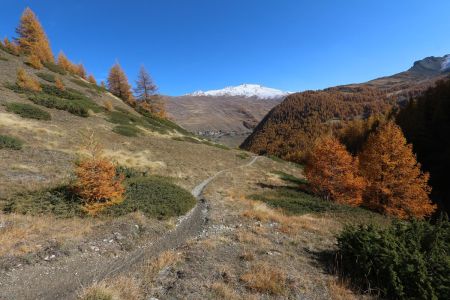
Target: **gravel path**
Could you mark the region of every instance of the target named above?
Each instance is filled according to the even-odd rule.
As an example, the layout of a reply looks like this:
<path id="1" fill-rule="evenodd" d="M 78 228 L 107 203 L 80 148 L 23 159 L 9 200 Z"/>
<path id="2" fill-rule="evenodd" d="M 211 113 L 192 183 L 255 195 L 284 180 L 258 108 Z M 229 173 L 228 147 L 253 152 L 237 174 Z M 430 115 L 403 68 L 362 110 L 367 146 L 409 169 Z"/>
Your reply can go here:
<path id="1" fill-rule="evenodd" d="M 140 265 L 143 261 L 156 256 L 163 251 L 179 247 L 189 238 L 200 234 L 207 220 L 208 204 L 202 196 L 202 192 L 211 181 L 221 174 L 232 169 L 227 169 L 219 172 L 205 180 L 194 188 L 191 193 L 198 199 L 198 204 L 186 215 L 180 218 L 178 225 L 172 230 L 154 242 L 131 252 L 124 256 L 116 258 L 105 257 L 95 253 L 75 255 L 51 264 L 43 264 L 32 266 L 27 266 L 20 270 L 9 272 L 0 276 L 0 299 L 75 299 L 77 290 L 94 282 L 132 270 Z M 259 157 L 254 157 L 250 162 L 239 167 L 246 167 L 252 165 Z"/>

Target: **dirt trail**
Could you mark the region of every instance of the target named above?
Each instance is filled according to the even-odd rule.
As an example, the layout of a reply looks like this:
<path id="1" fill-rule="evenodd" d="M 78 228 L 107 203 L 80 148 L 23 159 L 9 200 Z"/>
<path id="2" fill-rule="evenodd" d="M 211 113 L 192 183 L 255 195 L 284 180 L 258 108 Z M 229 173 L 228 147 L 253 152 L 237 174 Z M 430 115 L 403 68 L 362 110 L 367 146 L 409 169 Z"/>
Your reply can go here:
<path id="1" fill-rule="evenodd" d="M 21 270 L 6 273 L 0 276 L 0 299 L 75 299 L 77 290 L 84 286 L 88 286 L 93 282 L 117 275 L 124 272 L 130 271 L 139 266 L 141 262 L 153 257 L 166 250 L 173 249 L 180 246 L 189 238 L 200 234 L 207 220 L 208 204 L 201 194 L 207 185 L 219 175 L 235 168 L 231 168 L 219 172 L 205 180 L 194 188 L 191 193 L 198 199 L 198 204 L 186 215 L 182 217 L 176 227 L 154 242 L 118 258 L 112 258 L 80 254 L 52 264 L 44 264 L 32 266 L 27 266 Z M 255 156 L 250 162 L 237 168 L 247 167 L 253 164 L 259 158 Z"/>

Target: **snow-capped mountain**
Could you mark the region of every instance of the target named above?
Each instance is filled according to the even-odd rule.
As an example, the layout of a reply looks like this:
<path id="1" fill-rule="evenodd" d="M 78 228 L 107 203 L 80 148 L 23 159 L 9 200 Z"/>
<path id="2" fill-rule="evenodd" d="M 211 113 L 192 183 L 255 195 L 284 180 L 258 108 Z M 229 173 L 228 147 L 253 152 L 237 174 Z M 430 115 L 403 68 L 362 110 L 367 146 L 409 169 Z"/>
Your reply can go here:
<path id="1" fill-rule="evenodd" d="M 244 84 L 237 86 L 233 86 L 227 87 L 223 89 L 218 90 L 202 91 L 197 91 L 188 95 L 193 96 L 235 96 L 252 97 L 256 97 L 262 99 L 272 99 L 285 97 L 290 92 L 286 92 L 276 89 L 270 88 L 255 84 Z"/>
<path id="2" fill-rule="evenodd" d="M 450 69 L 450 54 L 445 56 L 444 57 L 444 61 L 443 61 L 441 66 L 441 70 L 444 71 L 448 69 Z"/>

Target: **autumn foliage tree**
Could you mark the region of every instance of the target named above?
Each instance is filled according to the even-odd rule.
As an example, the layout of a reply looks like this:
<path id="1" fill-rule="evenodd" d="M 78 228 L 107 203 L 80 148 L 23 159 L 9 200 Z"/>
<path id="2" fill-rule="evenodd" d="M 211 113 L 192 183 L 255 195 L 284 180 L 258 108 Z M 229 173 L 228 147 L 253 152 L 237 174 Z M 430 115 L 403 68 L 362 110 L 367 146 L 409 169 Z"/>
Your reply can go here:
<path id="1" fill-rule="evenodd" d="M 122 184 L 124 177 L 116 175 L 116 166 L 103 156 L 102 148 L 93 139 L 92 134 L 90 140 L 86 143 L 89 157 L 82 160 L 78 163 L 75 172 L 77 180 L 74 187 L 76 192 L 83 200 L 83 208 L 89 215 L 96 215 L 101 211 L 107 207 L 121 203 L 123 200 L 123 195 L 125 190 Z"/>
<path id="2" fill-rule="evenodd" d="M 368 185 L 364 196 L 365 204 L 372 209 L 401 218 L 415 217 L 422 218 L 431 214 L 437 208 L 430 202 L 429 195 L 431 189 L 428 184 L 429 174 L 422 172 L 414 154 L 412 150 L 412 146 L 408 144 L 400 128 L 392 122 L 388 122 L 370 135 L 366 144 L 359 157 L 360 171 L 367 181 Z"/>
<path id="3" fill-rule="evenodd" d="M 319 139 L 315 144 L 308 159 L 305 171 L 306 176 L 313 189 L 314 192 L 325 199 L 334 201 L 338 203 L 356 206 L 362 204 L 362 196 L 365 185 L 364 179 L 358 175 L 358 161 L 348 153 L 344 146 L 335 138 L 331 136 L 326 136 Z"/>
<path id="4" fill-rule="evenodd" d="M 34 55 L 43 62 L 52 62 L 54 59 L 53 54 L 51 50 L 49 41 L 39 21 L 34 13 L 30 8 L 26 8 L 24 12 L 21 17 L 20 22 L 16 30 L 18 36 L 16 40 L 20 50 L 20 52 L 26 55 Z"/>
<path id="5" fill-rule="evenodd" d="M 13 55 L 17 56 L 20 54 L 19 47 L 14 41 L 12 42 L 7 38 L 5 37 L 2 44 L 8 52 L 12 54 Z"/>
<path id="6" fill-rule="evenodd" d="M 40 59 L 37 55 L 33 54 L 32 54 L 28 57 L 27 62 L 27 64 L 34 68 L 38 70 L 43 68 L 43 65 Z"/>
<path id="7" fill-rule="evenodd" d="M 17 77 L 16 82 L 17 86 L 25 90 L 36 92 L 40 92 L 42 89 L 38 81 L 29 76 L 24 69 L 20 68 L 17 73 Z"/>
<path id="8" fill-rule="evenodd" d="M 97 84 L 97 82 L 95 78 L 91 73 L 87 78 L 88 81 L 93 84 Z"/>
<path id="9" fill-rule="evenodd" d="M 58 55 L 57 60 L 57 64 L 67 71 L 73 73 L 75 73 L 75 65 L 67 58 L 65 54 L 61 51 Z"/>
<path id="10" fill-rule="evenodd" d="M 75 68 L 75 74 L 76 74 L 81 77 L 81 78 L 86 79 L 86 71 L 84 65 L 80 63 L 81 64 L 76 65 Z"/>
<path id="11" fill-rule="evenodd" d="M 56 77 L 55 83 L 55 87 L 62 91 L 66 90 L 65 89 L 64 83 L 62 81 L 59 77 L 57 79 Z"/>
<path id="12" fill-rule="evenodd" d="M 135 86 L 134 92 L 140 106 L 147 111 L 161 118 L 166 118 L 166 112 L 164 103 L 163 98 L 156 94 L 157 87 L 149 73 L 146 70 L 144 66 L 141 66 L 136 83 L 136 88 Z"/>
<path id="13" fill-rule="evenodd" d="M 125 101 L 128 105 L 135 106 L 135 101 L 131 91 L 131 87 L 128 81 L 127 77 L 124 72 L 120 65 L 117 62 L 110 70 L 107 81 L 108 89 L 111 93 Z"/>

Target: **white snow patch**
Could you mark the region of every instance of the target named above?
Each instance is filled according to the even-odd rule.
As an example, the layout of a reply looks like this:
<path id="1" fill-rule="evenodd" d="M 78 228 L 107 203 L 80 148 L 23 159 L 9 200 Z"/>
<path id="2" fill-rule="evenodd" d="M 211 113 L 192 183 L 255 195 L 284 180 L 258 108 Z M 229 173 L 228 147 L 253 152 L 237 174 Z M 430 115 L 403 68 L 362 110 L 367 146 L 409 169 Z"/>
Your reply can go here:
<path id="1" fill-rule="evenodd" d="M 197 91 L 187 95 L 194 96 L 233 96 L 256 97 L 262 99 L 268 99 L 281 98 L 287 96 L 291 92 L 286 92 L 276 89 L 266 87 L 256 84 L 244 84 L 237 86 L 233 86 L 227 87 L 223 89 L 218 90 L 202 91 Z"/>

